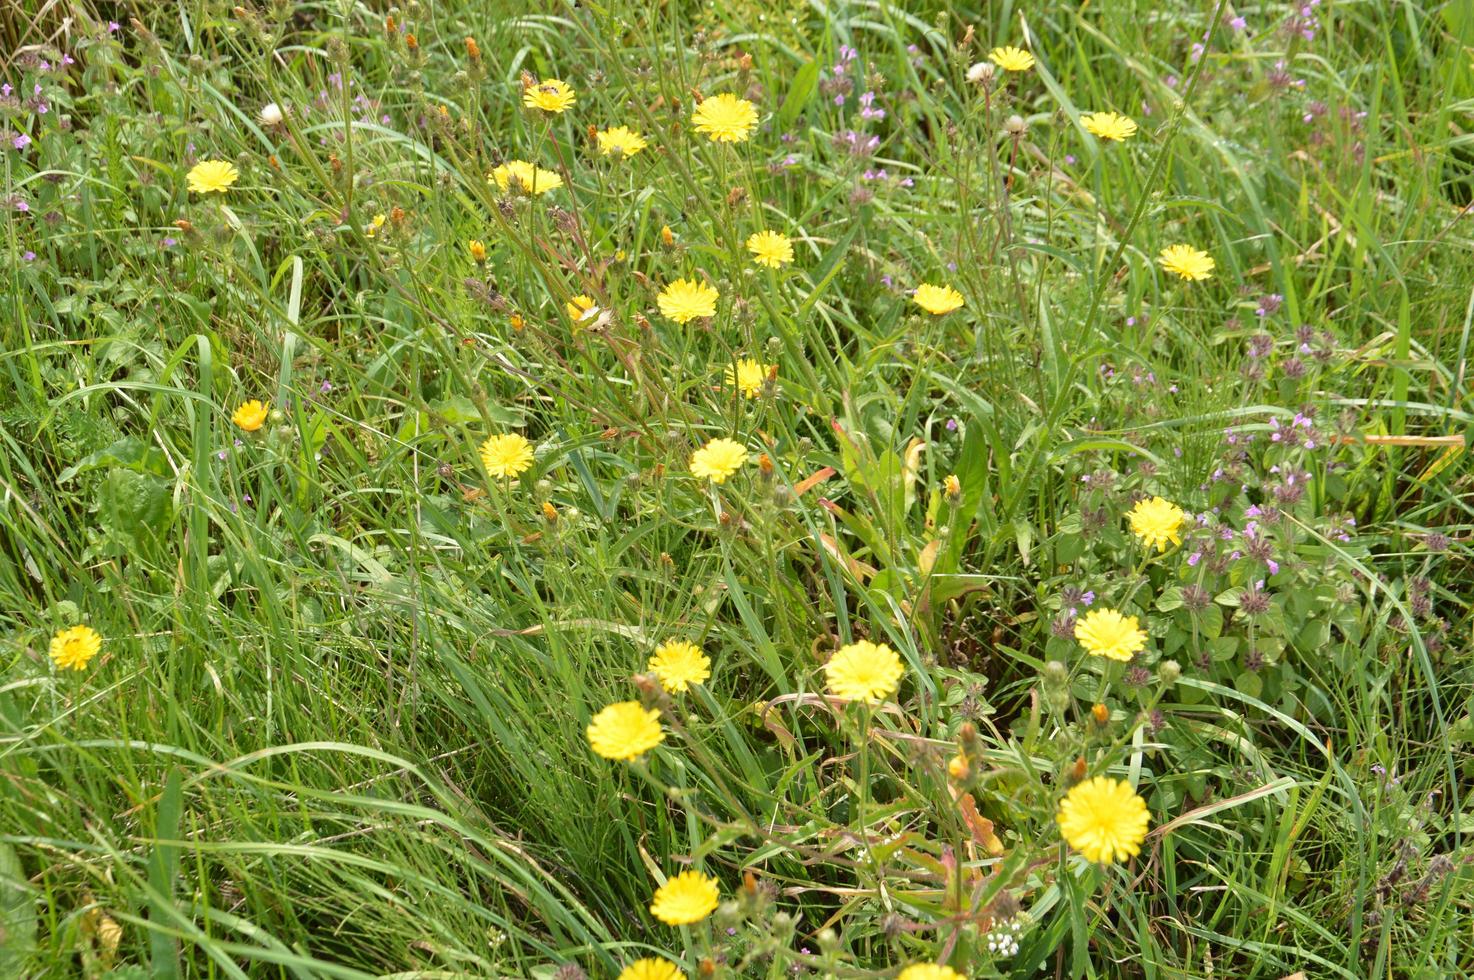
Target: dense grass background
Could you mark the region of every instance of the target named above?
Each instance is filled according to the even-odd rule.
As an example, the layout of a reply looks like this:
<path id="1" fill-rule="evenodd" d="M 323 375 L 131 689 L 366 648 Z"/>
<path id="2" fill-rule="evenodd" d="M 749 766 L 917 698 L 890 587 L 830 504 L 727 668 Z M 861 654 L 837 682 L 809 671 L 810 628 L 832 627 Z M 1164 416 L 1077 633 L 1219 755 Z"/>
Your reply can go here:
<path id="1" fill-rule="evenodd" d="M 980 726 L 994 772 L 976 793 L 1008 851 L 964 863 L 995 870 L 1027 912 L 1019 956 L 994 962 L 963 932 L 969 974 L 1182 977 L 1446 977 L 1470 972 L 1470 526 L 1468 342 L 1474 310 L 1473 10 L 1465 3 L 1327 0 L 1306 21 L 1287 3 L 561 4 L 535 12 L 504 3 L 65 5 L 25 0 L 0 15 L 6 129 L 0 411 L 0 585 L 7 671 L 0 698 L 0 974 L 20 976 L 545 976 L 567 962 L 604 977 L 641 952 L 671 952 L 694 974 L 709 940 L 654 925 L 644 911 L 656 878 L 693 853 L 733 891 L 756 868 L 797 931 L 767 917 L 740 941 L 774 947 L 733 973 L 880 975 L 949 944 L 945 848 L 966 838 L 941 771 L 963 720 Z M 1330 441 L 1304 457 L 1311 480 L 1276 606 L 1291 623 L 1282 666 L 1197 669 L 1194 630 L 1175 688 L 1113 698 L 1121 762 L 1165 825 L 1135 863 L 1098 875 L 1063 860 L 1043 789 L 1083 748 L 1075 722 L 1039 721 L 1039 680 L 1064 586 L 1136 592 L 1119 516 L 1135 489 L 1237 513 L 1266 492 L 1271 454 L 1235 460 L 1225 429 L 1261 434 L 1306 409 Z M 588 752 L 583 726 L 604 703 L 627 699 L 652 644 L 673 635 L 701 642 L 715 663 L 711 684 L 683 702 L 690 732 L 647 781 Z M 811 704 L 825 650 L 856 634 L 886 640 L 908 660 L 907 714 L 865 741 Z M 751 144 L 713 148 L 686 131 L 693 91 L 750 93 L 766 122 Z M 691 449 L 730 433 L 772 457 L 717 493 L 686 474 Z M 562 170 L 571 186 L 531 204 L 500 204 L 484 174 L 512 156 Z M 721 289 L 719 317 L 681 329 L 656 315 L 658 285 L 694 273 Z M 509 486 L 485 479 L 474 450 L 488 433 L 513 429 L 540 444 L 535 472 Z M 82 674 L 56 674 L 45 655 L 50 633 L 81 619 L 106 636 L 105 656 Z M 999 42 L 1029 46 L 1040 64 L 984 96 L 964 73 Z M 572 82 L 578 106 L 548 122 L 520 108 L 520 72 Z M 1217 277 L 1191 286 L 1162 276 L 1153 256 L 1183 240 L 1214 255 Z M 779 275 L 752 266 L 740 242 L 761 226 L 792 234 L 799 261 Z M 737 355 L 778 363 L 778 390 L 749 403 L 720 382 Z M 645 131 L 653 149 L 622 163 L 596 157 L 584 131 L 617 123 Z M 224 197 L 187 194 L 184 172 L 205 157 L 236 161 L 243 179 Z M 920 320 L 906 293 L 920 281 L 951 282 L 969 301 L 962 313 Z M 1107 107 L 1135 117 L 1142 134 L 1116 147 L 1085 136 L 1078 114 Z M 615 315 L 601 330 L 571 329 L 562 305 L 585 292 Z M 249 438 L 229 422 L 244 399 L 265 398 L 280 414 Z M 880 863 L 845 840 L 860 825 L 907 843 Z M 860 52 L 845 94 L 829 71 L 844 46 Z M 824 926 L 839 928 L 845 956 L 818 962 Z M 860 159 L 839 135 L 856 128 L 881 140 Z M 859 121 L 858 94 L 870 88 L 887 118 Z M 289 106 L 285 128 L 258 121 L 265 102 Z M 955 506 L 938 489 L 954 471 L 965 489 Z M 1325 530 L 1344 514 L 1357 524 L 1345 542 Z M 1109 492 L 1081 477 L 1120 473 Z"/>

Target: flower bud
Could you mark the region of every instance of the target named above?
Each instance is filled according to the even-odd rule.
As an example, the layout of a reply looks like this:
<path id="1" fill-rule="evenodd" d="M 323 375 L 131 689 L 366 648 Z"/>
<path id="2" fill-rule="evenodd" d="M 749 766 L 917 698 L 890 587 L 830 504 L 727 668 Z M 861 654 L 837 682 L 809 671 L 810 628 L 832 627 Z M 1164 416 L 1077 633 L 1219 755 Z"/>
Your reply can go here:
<path id="1" fill-rule="evenodd" d="M 1159 665 L 1158 672 L 1161 683 L 1166 687 L 1172 687 L 1181 676 L 1182 669 L 1180 665 L 1177 661 L 1165 661 Z"/>
<path id="2" fill-rule="evenodd" d="M 1043 679 L 1046 687 L 1054 688 L 1061 687 L 1067 684 L 1069 679 L 1069 671 L 1065 664 L 1059 661 L 1048 661 L 1043 671 Z"/>

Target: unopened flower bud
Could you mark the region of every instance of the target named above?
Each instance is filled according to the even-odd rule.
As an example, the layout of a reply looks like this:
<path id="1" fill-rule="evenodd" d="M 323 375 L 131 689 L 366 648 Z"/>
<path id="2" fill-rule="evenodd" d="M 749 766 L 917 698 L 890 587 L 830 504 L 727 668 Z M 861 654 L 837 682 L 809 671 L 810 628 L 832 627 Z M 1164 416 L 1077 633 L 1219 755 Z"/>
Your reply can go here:
<path id="1" fill-rule="evenodd" d="M 1065 664 L 1059 661 L 1048 661 L 1043 671 L 1043 678 L 1046 685 L 1050 687 L 1060 687 L 1068 683 L 1069 677 L 1069 671 Z"/>
<path id="2" fill-rule="evenodd" d="M 1181 675 L 1182 669 L 1180 665 L 1177 661 L 1164 661 L 1158 667 L 1159 678 L 1162 684 L 1167 687 L 1174 685 Z"/>

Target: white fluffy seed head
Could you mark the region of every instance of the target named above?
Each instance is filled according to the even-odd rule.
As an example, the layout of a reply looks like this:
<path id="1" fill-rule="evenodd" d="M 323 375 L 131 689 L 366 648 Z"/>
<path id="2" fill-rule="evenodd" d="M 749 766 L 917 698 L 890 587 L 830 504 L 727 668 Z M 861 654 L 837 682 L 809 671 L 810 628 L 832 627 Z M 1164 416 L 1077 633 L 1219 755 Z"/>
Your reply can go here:
<path id="1" fill-rule="evenodd" d="M 284 113 L 281 107 L 275 101 L 264 105 L 261 109 L 259 115 L 261 123 L 267 126 L 275 126 L 280 124 L 284 118 Z"/>

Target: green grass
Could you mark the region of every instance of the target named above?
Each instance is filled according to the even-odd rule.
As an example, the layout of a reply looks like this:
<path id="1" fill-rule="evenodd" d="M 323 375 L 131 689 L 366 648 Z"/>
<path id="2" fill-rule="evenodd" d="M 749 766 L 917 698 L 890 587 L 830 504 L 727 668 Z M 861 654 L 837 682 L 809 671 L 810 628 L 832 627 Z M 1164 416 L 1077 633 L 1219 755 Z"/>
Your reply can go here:
<path id="1" fill-rule="evenodd" d="M 5 80 L 0 383 L 0 974 L 31 977 L 336 977 L 613 976 L 641 955 L 730 976 L 892 976 L 906 963 L 946 961 L 965 976 L 1450 977 L 1472 972 L 1469 868 L 1471 503 L 1467 358 L 1473 313 L 1474 17 L 1463 3 L 1326 0 L 1311 39 L 1281 28 L 1298 6 L 1166 3 L 836 4 L 420 4 L 386 11 L 345 4 L 143 6 L 130 21 L 102 6 L 27 3 L 0 26 Z M 1060 796 L 1082 770 L 1130 780 L 1148 804 L 1154 830 L 1135 859 L 1098 870 L 1069 853 L 1053 820 Z M 1088 656 L 1052 627 L 1070 587 L 1144 618 L 1152 639 L 1131 673 Z M 826 704 L 822 666 L 836 646 L 864 637 L 897 650 L 907 676 L 884 710 Z M 597 758 L 584 728 L 605 704 L 641 698 L 663 705 L 666 743 L 636 766 Z M 1238 533 L 1229 544 L 1203 530 L 1162 556 L 1145 553 L 1125 529 L 1134 494 L 1161 495 Z M 696 927 L 667 928 L 645 911 L 661 880 L 693 865 L 716 877 L 728 906 Z M 713 661 L 709 683 L 667 699 L 630 680 L 668 638 L 696 641 Z M 749 94 L 765 122 L 748 142 L 723 147 L 691 132 L 692 92 Z M 718 316 L 680 326 L 658 314 L 659 287 L 684 275 L 719 288 Z M 485 174 L 513 157 L 558 170 L 569 185 L 533 201 L 499 194 Z M 476 452 L 485 436 L 511 430 L 537 444 L 534 468 L 511 482 L 487 477 Z M 717 435 L 743 441 L 755 459 L 721 487 L 693 480 L 688 456 Z M 1304 488 L 1271 526 L 1273 573 L 1241 533 L 1287 468 Z M 103 654 L 82 671 L 58 671 L 46 655 L 51 634 L 81 622 L 103 634 Z M 983 92 L 966 71 L 1000 43 L 1028 46 L 1040 64 Z M 550 120 L 521 108 L 520 72 L 570 81 L 578 104 Z M 1185 241 L 1217 261 L 1212 280 L 1184 283 L 1157 267 L 1161 248 Z M 792 236 L 797 261 L 776 273 L 752 264 L 742 241 L 764 227 Z M 644 132 L 652 147 L 627 161 L 598 156 L 585 131 L 620 123 Z M 222 196 L 188 193 L 185 174 L 201 158 L 235 161 L 242 179 Z M 1133 116 L 1141 132 L 1121 145 L 1087 137 L 1078 117 L 1103 108 Z M 722 380 L 746 356 L 777 365 L 777 384 L 749 401 Z M 968 305 L 941 318 L 920 314 L 907 295 L 921 281 L 956 286 Z M 1269 435 L 1311 412 L 1317 446 L 1288 449 Z M 953 799 L 965 789 L 1001 839 L 995 855 Z M 240 432 L 231 412 L 254 397 L 275 409 L 259 432 Z M 1018 910 L 1018 954 L 994 957 L 985 938 Z M 575 327 L 563 304 L 590 295 L 609 319 Z M 844 48 L 859 51 L 842 107 L 832 69 Z M 839 141 L 851 128 L 880 138 L 864 160 Z M 1251 616 L 1242 594 L 1261 578 L 1273 603 Z M 965 786 L 945 773 L 960 746 L 972 759 Z M 266 102 L 289 107 L 284 127 L 259 122 Z M 859 116 L 868 89 L 886 118 Z"/>

